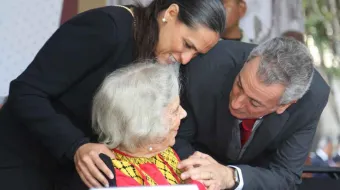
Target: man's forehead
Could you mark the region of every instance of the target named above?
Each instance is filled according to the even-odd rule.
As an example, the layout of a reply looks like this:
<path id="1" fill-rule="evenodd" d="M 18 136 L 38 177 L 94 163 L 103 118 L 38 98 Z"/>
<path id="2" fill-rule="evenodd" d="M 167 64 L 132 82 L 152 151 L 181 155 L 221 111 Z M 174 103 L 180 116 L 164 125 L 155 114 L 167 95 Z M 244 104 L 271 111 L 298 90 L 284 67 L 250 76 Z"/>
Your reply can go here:
<path id="1" fill-rule="evenodd" d="M 243 87 L 248 96 L 266 106 L 270 106 L 277 103 L 281 98 L 284 92 L 285 88 L 283 85 L 279 84 L 269 84 L 271 85 L 266 84 L 262 81 L 258 75 L 257 70 L 258 64 L 257 64 L 253 62 L 250 62 L 245 64 L 238 76 L 238 77 L 241 81 Z"/>

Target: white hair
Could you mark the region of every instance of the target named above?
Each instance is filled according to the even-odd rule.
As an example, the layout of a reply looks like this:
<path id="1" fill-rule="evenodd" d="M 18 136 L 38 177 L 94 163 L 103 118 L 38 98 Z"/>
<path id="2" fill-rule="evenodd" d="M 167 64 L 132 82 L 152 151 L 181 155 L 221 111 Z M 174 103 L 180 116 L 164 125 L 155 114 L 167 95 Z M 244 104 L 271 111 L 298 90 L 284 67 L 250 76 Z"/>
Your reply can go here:
<path id="1" fill-rule="evenodd" d="M 280 101 L 280 104 L 286 104 L 299 99 L 305 94 L 310 87 L 314 72 L 313 62 L 313 58 L 306 46 L 300 42 L 292 38 L 276 37 L 261 44 L 254 48 L 250 54 L 248 60 L 252 59 L 259 56 L 261 59 L 257 74 L 265 84 L 281 84 L 286 87 L 285 91 Z"/>
<path id="2" fill-rule="evenodd" d="M 106 77 L 94 98 L 92 112 L 92 127 L 99 137 L 98 141 L 105 144 L 110 148 L 115 148 L 119 146 L 123 147 L 127 150 L 132 151 L 151 142 L 160 141 L 164 139 L 169 130 L 169 128 L 164 118 L 164 112 L 169 103 L 175 99 L 179 94 L 180 89 L 179 82 L 179 64 L 162 65 L 153 60 L 146 60 L 142 62 L 132 64 L 124 68 L 115 71 Z"/>

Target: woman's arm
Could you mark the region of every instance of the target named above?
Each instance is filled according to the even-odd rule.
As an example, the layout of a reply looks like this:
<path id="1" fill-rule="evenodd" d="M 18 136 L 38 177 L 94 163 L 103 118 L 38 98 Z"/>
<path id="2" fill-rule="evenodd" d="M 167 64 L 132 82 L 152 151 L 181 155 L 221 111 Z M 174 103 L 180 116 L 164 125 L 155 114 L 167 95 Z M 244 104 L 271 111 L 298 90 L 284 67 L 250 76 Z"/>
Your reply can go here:
<path id="1" fill-rule="evenodd" d="M 84 135 L 82 131 L 75 127 L 65 115 L 59 114 L 52 108 L 51 101 L 56 99 L 75 83 L 80 80 L 109 57 L 114 50 L 116 41 L 116 26 L 114 20 L 107 14 L 100 9 L 96 9 L 79 15 L 67 22 L 58 29 L 46 43 L 38 53 L 34 60 L 22 74 L 18 78 L 11 82 L 9 95 L 7 105 L 13 115 L 21 122 L 22 126 L 28 129 L 31 133 L 32 138 L 36 138 L 54 156 L 60 160 L 65 159 L 73 160 L 75 153 L 79 147 L 89 142 L 89 139 Z"/>

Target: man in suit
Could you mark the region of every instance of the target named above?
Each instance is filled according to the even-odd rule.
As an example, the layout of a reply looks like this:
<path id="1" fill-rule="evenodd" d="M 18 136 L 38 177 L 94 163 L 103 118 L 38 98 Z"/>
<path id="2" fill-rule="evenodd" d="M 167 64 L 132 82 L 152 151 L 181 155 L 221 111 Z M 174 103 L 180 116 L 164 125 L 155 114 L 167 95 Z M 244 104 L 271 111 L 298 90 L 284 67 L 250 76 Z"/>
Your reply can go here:
<path id="1" fill-rule="evenodd" d="M 329 137 L 323 137 L 325 138 L 321 138 L 318 144 L 318 148 L 315 153 L 311 160 L 311 164 L 314 166 L 327 167 L 335 167 L 336 165 L 335 163 L 332 159 L 333 151 L 333 143 L 331 138 Z M 317 174 L 313 174 L 313 177 L 319 177 L 323 178 L 328 177 L 330 176 L 326 174 L 319 174 L 315 173 Z"/>
<path id="2" fill-rule="evenodd" d="M 335 147 L 336 151 L 336 155 L 333 157 L 333 161 L 334 161 L 337 167 L 340 167 L 340 135 L 337 139 L 337 146 Z"/>
<path id="3" fill-rule="evenodd" d="M 239 25 L 239 23 L 242 18 L 245 14 L 247 10 L 247 5 L 245 1 L 246 0 L 222 0 L 223 6 L 224 4 L 225 9 L 228 14 L 226 14 L 226 27 L 224 33 L 220 35 L 222 39 L 234 40 L 238 41 L 247 42 L 247 43 L 251 42 L 243 32 Z"/>
<path id="4" fill-rule="evenodd" d="M 252 45 L 234 41 L 220 41 L 208 54 L 198 57 L 187 66 L 183 67 L 185 91 L 182 96 L 181 102 L 188 115 L 181 125 L 174 147 L 181 159 L 189 158 L 179 163 L 179 168 L 186 171 L 181 176 L 183 180 L 190 178 L 202 181 L 207 186 L 211 189 L 293 189 L 299 183 L 303 168 L 321 113 L 327 102 L 330 89 L 317 71 L 313 67 L 313 59 L 307 48 L 301 43 L 293 39 L 283 38 L 275 38 L 256 47 Z"/>

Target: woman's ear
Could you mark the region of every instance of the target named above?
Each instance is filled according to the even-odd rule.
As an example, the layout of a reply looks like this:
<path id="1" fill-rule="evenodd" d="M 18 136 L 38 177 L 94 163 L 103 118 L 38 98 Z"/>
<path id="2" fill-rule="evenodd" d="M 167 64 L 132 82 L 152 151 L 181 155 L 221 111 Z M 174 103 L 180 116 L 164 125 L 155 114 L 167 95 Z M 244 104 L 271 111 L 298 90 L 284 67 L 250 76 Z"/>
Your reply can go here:
<path id="1" fill-rule="evenodd" d="M 239 3 L 239 15 L 240 19 L 246 14 L 247 10 L 247 5 L 245 1 L 243 0 L 241 0 Z"/>
<path id="2" fill-rule="evenodd" d="M 165 12 L 164 17 L 167 22 L 172 21 L 176 21 L 179 13 L 179 6 L 176 4 L 171 4 Z"/>

